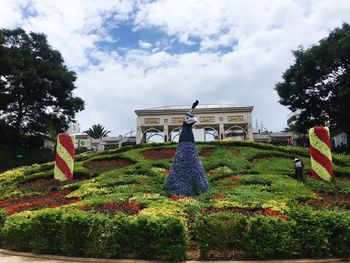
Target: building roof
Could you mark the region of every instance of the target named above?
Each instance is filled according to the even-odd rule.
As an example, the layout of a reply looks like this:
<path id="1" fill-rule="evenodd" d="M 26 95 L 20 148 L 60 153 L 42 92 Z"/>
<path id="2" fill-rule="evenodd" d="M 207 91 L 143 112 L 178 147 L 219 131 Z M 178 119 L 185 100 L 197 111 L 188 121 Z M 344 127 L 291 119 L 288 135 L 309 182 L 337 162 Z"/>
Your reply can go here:
<path id="1" fill-rule="evenodd" d="M 253 110 L 253 106 L 237 106 L 233 105 L 217 104 L 200 104 L 195 108 L 194 113 L 220 112 L 231 111 L 247 111 L 251 112 Z M 139 116 L 139 115 L 152 114 L 165 114 L 184 113 L 188 112 L 191 108 L 192 105 L 173 105 L 169 106 L 166 106 L 151 108 L 136 110 L 135 109 L 135 113 Z"/>

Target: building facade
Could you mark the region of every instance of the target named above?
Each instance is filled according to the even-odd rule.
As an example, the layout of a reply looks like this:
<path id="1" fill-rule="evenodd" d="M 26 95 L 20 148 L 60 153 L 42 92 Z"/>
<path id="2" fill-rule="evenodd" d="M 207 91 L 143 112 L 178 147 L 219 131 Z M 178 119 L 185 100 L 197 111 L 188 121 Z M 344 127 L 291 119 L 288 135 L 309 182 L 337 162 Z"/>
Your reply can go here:
<path id="1" fill-rule="evenodd" d="M 194 109 L 194 113 L 198 120 L 194 128 L 197 129 L 203 129 L 205 133 L 209 133 L 216 139 L 221 140 L 228 139 L 253 140 L 252 121 L 252 114 L 253 106 L 214 105 L 200 105 Z M 137 117 L 137 130 L 136 143 L 147 143 L 151 137 L 155 135 L 162 137 L 162 141 L 166 142 L 175 140 L 181 130 L 184 115 L 188 112 L 191 106 L 168 106 L 164 107 L 146 109 L 135 110 Z"/>

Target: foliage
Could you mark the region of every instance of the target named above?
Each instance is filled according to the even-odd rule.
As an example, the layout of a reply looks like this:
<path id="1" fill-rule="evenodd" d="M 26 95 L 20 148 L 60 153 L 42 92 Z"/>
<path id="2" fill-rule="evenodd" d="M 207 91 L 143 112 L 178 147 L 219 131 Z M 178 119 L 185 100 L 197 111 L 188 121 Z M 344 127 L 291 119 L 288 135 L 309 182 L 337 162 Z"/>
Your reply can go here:
<path id="1" fill-rule="evenodd" d="M 74 97 L 72 93 L 75 88 L 74 81 L 77 79 L 75 73 L 67 69 L 61 55 L 57 50 L 53 50 L 48 43 L 45 35 L 32 32 L 28 34 L 22 29 L 18 28 L 13 30 L 8 30 L 4 29 L 0 30 L 0 76 L 2 76 L 0 82 L 0 113 L 1 131 L 7 133 L 6 142 L 13 146 L 24 134 L 40 135 L 44 134 L 54 136 L 55 134 L 68 128 L 68 123 L 74 120 L 76 113 L 84 109 L 84 103 L 82 99 L 78 97 Z"/>
<path id="2" fill-rule="evenodd" d="M 74 210 L 64 212 L 61 210 L 56 209 L 54 210 L 44 210 L 34 213 L 22 213 L 11 217 L 6 222 L 3 232 L 5 242 L 9 248 L 16 250 L 25 251 L 32 250 L 39 253 L 63 253 L 67 255 L 78 256 L 125 257 L 129 253 L 133 253 L 142 258 L 155 258 L 163 256 L 171 260 L 184 260 L 187 246 L 187 242 L 185 230 L 183 223 L 178 218 L 172 217 L 148 217 L 142 216 L 131 218 L 120 215 L 110 217 L 104 214 Z"/>
<path id="3" fill-rule="evenodd" d="M 91 137 L 95 139 L 98 139 L 103 137 L 107 137 L 110 132 L 105 129 L 105 127 L 100 124 L 94 125 L 86 131 L 84 132 L 87 134 Z"/>
<path id="4" fill-rule="evenodd" d="M 33 238 L 33 233 L 32 222 L 29 220 L 32 212 L 27 212 L 18 214 L 12 216 L 7 219 L 1 233 L 2 235 L 3 242 L 6 248 L 7 248 L 19 251 L 28 251 L 32 250 L 32 243 L 28 242 Z"/>
<path id="5" fill-rule="evenodd" d="M 203 259 L 207 258 L 208 252 L 212 250 L 226 251 L 234 249 L 244 249 L 244 244 L 247 240 L 247 236 L 245 234 L 245 229 L 247 226 L 247 218 L 243 215 L 224 212 L 226 213 L 218 213 L 205 216 L 200 216 L 197 220 L 195 226 L 195 235 L 198 240 L 200 248 L 201 256 Z"/>
<path id="6" fill-rule="evenodd" d="M 306 133 L 307 129 L 318 124 L 325 124 L 329 119 L 332 127 L 345 131 L 349 136 L 350 126 L 350 110 L 348 101 L 350 100 L 350 88 L 349 90 L 350 78 L 348 55 L 350 51 L 350 25 L 345 23 L 340 27 L 335 29 L 325 38 L 319 41 L 319 43 L 307 49 L 301 47 L 297 50 L 293 52 L 295 59 L 295 63 L 287 70 L 283 73 L 283 81 L 276 84 L 276 89 L 280 97 L 280 103 L 286 106 L 293 111 L 300 110 L 300 114 L 297 118 L 296 123 L 294 128 L 301 133 Z"/>
<path id="7" fill-rule="evenodd" d="M 283 258 L 287 258 L 294 257 L 299 250 L 299 243 L 293 237 L 293 233 L 295 225 L 295 222 L 291 222 L 277 217 L 256 216 L 250 218 L 248 223 L 247 238 L 246 250 L 248 254 L 252 257 L 257 258 L 270 258 L 274 257 Z"/>
<path id="8" fill-rule="evenodd" d="M 52 150 L 46 149 L 30 149 L 16 146 L 0 145 L 0 172 L 2 172 L 13 168 L 22 166 L 27 165 L 31 165 L 35 163 L 39 164 L 48 162 L 54 160 L 54 154 Z"/>
<path id="9" fill-rule="evenodd" d="M 174 150 L 174 144 L 159 144 L 130 146 L 92 154 L 84 154 L 77 156 L 74 173 L 74 180 L 61 183 L 53 181 L 53 163 L 29 166 L 7 171 L 0 175 L 0 224 L 4 221 L 3 246 L 11 249 L 47 253 L 101 257 L 170 259 L 175 260 L 184 260 L 187 247 L 194 248 L 198 245 L 203 259 L 266 258 L 283 258 L 337 256 L 348 257 L 350 194 L 350 164 L 347 156 L 334 154 L 335 166 L 335 178 L 329 183 L 313 178 L 309 175 L 310 163 L 308 151 L 297 147 L 281 147 L 260 143 L 236 141 L 223 141 L 197 144 L 199 153 L 206 153 L 201 156 L 211 186 L 208 192 L 192 198 L 165 194 L 163 188 L 173 159 L 163 159 L 160 153 L 166 154 Z M 305 165 L 305 184 L 293 180 L 293 161 L 295 157 L 301 157 Z M 150 149 L 160 157 L 154 160 L 143 154 Z M 116 164 L 112 160 L 122 160 L 127 166 Z M 64 200 L 75 201 L 70 203 L 59 203 Z M 59 205 L 64 207 L 50 208 Z M 301 239 L 305 234 L 306 240 Z"/>

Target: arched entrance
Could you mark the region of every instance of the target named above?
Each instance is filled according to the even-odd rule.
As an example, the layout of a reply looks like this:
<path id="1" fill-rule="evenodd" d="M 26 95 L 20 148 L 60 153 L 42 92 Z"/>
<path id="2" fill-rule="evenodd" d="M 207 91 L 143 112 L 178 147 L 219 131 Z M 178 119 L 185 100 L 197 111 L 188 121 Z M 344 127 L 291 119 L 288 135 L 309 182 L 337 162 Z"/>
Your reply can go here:
<path id="1" fill-rule="evenodd" d="M 208 141 L 217 140 L 219 139 L 218 132 L 215 128 L 209 126 L 205 126 L 204 128 L 203 126 L 204 132 L 204 142 Z"/>
<path id="2" fill-rule="evenodd" d="M 178 126 L 180 127 L 177 127 L 173 129 L 169 132 L 169 140 L 172 142 L 178 142 L 179 138 L 179 136 L 181 132 L 182 127 Z"/>
<path id="3" fill-rule="evenodd" d="M 232 126 L 226 130 L 225 131 L 225 138 L 227 139 L 242 140 L 246 140 L 247 138 L 247 131 L 243 128 L 241 126 L 235 125 L 233 126 Z"/>
<path id="4" fill-rule="evenodd" d="M 146 130 L 145 130 L 142 135 L 142 141 L 147 143 L 150 142 L 164 142 L 164 133 L 160 130 L 156 128 L 150 128 Z M 161 137 L 161 139 L 159 140 L 152 140 L 156 137 Z"/>

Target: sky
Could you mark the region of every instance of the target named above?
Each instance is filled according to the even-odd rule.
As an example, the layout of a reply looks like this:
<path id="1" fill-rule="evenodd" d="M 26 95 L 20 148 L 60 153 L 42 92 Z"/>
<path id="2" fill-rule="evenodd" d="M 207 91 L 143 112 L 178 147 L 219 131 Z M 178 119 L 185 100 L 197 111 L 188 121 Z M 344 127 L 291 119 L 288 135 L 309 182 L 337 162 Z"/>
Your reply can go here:
<path id="1" fill-rule="evenodd" d="M 171 105 L 191 105 L 197 98 L 201 104 L 228 104 L 240 106 L 253 105 L 253 127 L 257 121 L 263 123 L 268 130 L 279 131 L 285 128 L 289 110 L 278 103 L 279 97 L 274 88 L 282 75 L 294 62 L 292 51 L 301 46 L 306 49 L 328 35 L 330 31 L 346 22 L 350 24 L 350 1 L 346 0 L 214 0 L 40 0 L 0 0 L 0 28 L 12 29 L 20 26 L 26 30 L 46 34 L 50 45 L 61 52 L 68 68 L 77 72 L 76 88 L 73 94 L 82 98 L 86 103 L 85 110 L 77 114 L 77 119 L 83 132 L 94 124 L 100 123 L 111 131 L 110 136 L 123 134 L 136 129 L 136 115 L 133 110 Z"/>

